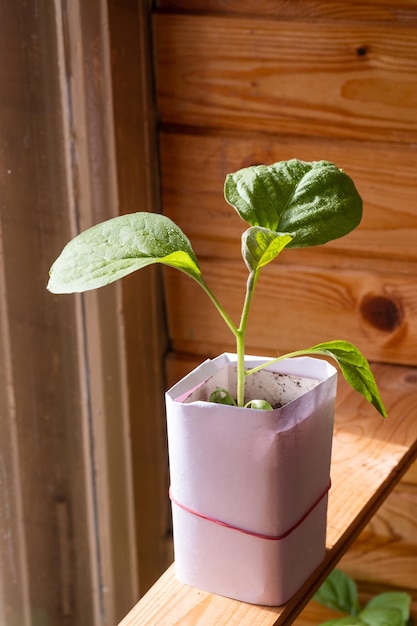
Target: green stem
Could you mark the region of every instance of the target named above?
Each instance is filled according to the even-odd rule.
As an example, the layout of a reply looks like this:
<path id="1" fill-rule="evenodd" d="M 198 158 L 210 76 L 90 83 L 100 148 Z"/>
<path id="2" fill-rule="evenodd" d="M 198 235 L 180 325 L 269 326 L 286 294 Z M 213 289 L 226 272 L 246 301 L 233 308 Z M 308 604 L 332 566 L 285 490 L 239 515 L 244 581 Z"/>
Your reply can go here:
<path id="1" fill-rule="evenodd" d="M 247 322 L 251 303 L 259 272 L 250 272 L 247 282 L 245 299 L 244 303 L 239 327 L 236 334 L 237 367 L 237 406 L 244 407 L 245 377 L 245 339 Z"/>
<path id="2" fill-rule="evenodd" d="M 236 326 L 228 315 L 215 296 L 203 279 L 201 279 L 198 283 L 204 290 L 214 305 L 229 328 L 235 337 L 237 338 L 238 332 L 239 332 Z"/>
<path id="3" fill-rule="evenodd" d="M 246 374 L 248 376 L 257 372 L 282 360 L 299 356 L 305 356 L 313 352 L 310 350 L 300 350 L 289 353 L 286 353 L 285 355 L 272 359 L 266 362 L 247 371 Z M 314 351 L 317 353 L 325 355 L 325 352 Z"/>
<path id="4" fill-rule="evenodd" d="M 237 406 L 241 407 L 244 406 L 245 377 L 245 342 L 244 333 L 239 332 L 236 336 L 237 367 L 237 399 L 236 397 Z"/>
<path id="5" fill-rule="evenodd" d="M 237 406 L 244 407 L 245 377 L 245 338 L 247 322 L 251 303 L 254 291 L 260 271 L 250 272 L 247 282 L 245 298 L 240 321 L 238 329 L 203 279 L 197 281 L 206 293 L 235 337 L 236 343 L 237 365 Z"/>

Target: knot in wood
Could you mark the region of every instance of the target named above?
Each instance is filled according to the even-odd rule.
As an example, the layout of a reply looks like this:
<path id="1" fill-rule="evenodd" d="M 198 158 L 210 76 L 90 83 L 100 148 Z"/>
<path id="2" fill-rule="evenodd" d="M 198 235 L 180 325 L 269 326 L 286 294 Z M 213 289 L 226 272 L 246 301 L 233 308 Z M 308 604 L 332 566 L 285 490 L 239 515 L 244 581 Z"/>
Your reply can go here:
<path id="1" fill-rule="evenodd" d="M 366 295 L 362 300 L 360 304 L 360 313 L 365 320 L 376 329 L 386 332 L 392 332 L 399 327 L 403 319 L 403 314 L 400 306 L 392 299 L 383 295 Z"/>
<path id="2" fill-rule="evenodd" d="M 360 46 L 356 48 L 356 54 L 360 57 L 362 57 L 366 56 L 368 52 L 368 48 L 365 46 Z"/>

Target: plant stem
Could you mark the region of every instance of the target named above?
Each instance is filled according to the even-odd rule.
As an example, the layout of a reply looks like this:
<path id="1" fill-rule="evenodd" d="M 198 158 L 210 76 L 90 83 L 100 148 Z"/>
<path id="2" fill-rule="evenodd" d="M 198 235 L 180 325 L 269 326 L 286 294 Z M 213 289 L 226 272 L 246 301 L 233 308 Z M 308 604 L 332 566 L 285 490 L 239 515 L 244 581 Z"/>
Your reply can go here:
<path id="1" fill-rule="evenodd" d="M 254 291 L 259 275 L 259 271 L 251 271 L 247 280 L 245 300 L 243 305 L 239 328 L 238 329 L 203 279 L 198 281 L 201 286 L 209 297 L 220 314 L 233 334 L 236 342 L 237 366 L 237 406 L 244 407 L 245 377 L 245 339 L 247 322 L 251 303 Z"/>
<path id="2" fill-rule="evenodd" d="M 229 328 L 235 337 L 237 338 L 238 333 L 238 329 L 217 299 L 206 283 L 202 279 L 199 281 L 197 281 L 207 294 L 214 305 Z"/>
<path id="3" fill-rule="evenodd" d="M 245 380 L 245 339 L 247 322 L 251 303 L 259 272 L 255 271 L 256 272 L 250 272 L 247 282 L 245 299 L 244 303 L 239 327 L 236 334 L 237 369 L 237 406 L 244 407 Z"/>
<path id="4" fill-rule="evenodd" d="M 238 331 L 236 338 L 237 367 L 237 396 L 236 400 L 237 406 L 241 407 L 244 406 L 245 377 L 245 340 L 244 333 Z"/>
<path id="5" fill-rule="evenodd" d="M 292 358 L 299 356 L 305 356 L 312 353 L 311 349 L 307 350 L 302 350 L 291 352 L 279 357 L 270 360 L 247 371 L 245 375 L 250 375 L 270 366 L 281 360 Z M 324 352 L 314 351 L 316 353 L 322 354 L 328 357 L 328 354 Z"/>

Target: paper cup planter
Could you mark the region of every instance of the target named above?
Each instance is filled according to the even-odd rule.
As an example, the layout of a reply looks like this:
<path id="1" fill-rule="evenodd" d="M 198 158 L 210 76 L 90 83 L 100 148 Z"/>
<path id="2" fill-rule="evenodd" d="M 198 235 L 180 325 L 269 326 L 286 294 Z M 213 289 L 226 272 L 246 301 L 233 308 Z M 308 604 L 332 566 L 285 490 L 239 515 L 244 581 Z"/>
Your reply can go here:
<path id="1" fill-rule="evenodd" d="M 327 499 L 330 482 L 330 466 L 337 370 L 325 361 L 311 358 L 287 359 L 249 378 L 248 399 L 261 398 L 284 405 L 271 411 L 262 411 L 214 404 L 207 401 L 212 390 L 223 386 L 233 393 L 236 386 L 236 355 L 224 354 L 205 362 L 167 392 L 166 397 L 176 575 L 180 581 L 200 589 L 250 603 L 275 606 L 285 603 L 301 586 L 325 556 Z M 251 368 L 268 359 L 247 356 L 246 367 Z"/>

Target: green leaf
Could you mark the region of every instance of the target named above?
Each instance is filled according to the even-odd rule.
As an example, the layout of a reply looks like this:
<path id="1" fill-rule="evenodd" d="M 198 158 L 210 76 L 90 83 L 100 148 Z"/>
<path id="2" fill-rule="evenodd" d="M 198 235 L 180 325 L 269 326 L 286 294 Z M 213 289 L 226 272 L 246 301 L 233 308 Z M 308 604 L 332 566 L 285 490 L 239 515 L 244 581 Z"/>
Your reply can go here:
<path id="1" fill-rule="evenodd" d="M 333 358 L 338 362 L 341 372 L 348 383 L 377 409 L 382 416 L 386 417 L 387 413 L 383 403 L 374 377 L 372 373 L 368 362 L 359 350 L 352 344 L 348 342 L 340 340 L 319 344 L 304 352 L 322 354 Z"/>
<path id="2" fill-rule="evenodd" d="M 317 602 L 329 608 L 354 615 L 359 612 L 359 607 L 357 589 L 355 582 L 348 576 L 338 569 L 334 569 L 315 594 L 314 599 Z"/>
<path id="3" fill-rule="evenodd" d="M 272 410 L 272 406 L 267 401 L 259 399 L 255 399 L 250 401 L 245 404 L 245 408 L 247 408 L 259 410 Z"/>
<path id="4" fill-rule="evenodd" d="M 236 401 L 229 392 L 229 391 L 222 387 L 218 387 L 217 389 L 210 394 L 209 401 L 211 402 L 225 405 L 236 406 Z"/>
<path id="5" fill-rule="evenodd" d="M 405 625 L 409 617 L 410 612 L 411 596 L 404 592 L 387 592 L 378 595 L 369 601 L 364 610 L 373 609 L 381 609 L 394 608 L 400 611 L 402 621 Z"/>
<path id="6" fill-rule="evenodd" d="M 293 240 L 288 244 L 289 248 L 319 245 L 346 235 L 360 224 L 362 213 L 362 201 L 350 177 L 335 165 L 326 161 L 306 162 L 294 159 L 269 165 L 252 166 L 227 175 L 225 183 L 225 199 L 236 209 L 240 216 L 252 226 L 260 226 L 276 232 L 293 233 Z"/>
<path id="7" fill-rule="evenodd" d="M 367 626 L 405 626 L 406 622 L 402 619 L 402 615 L 400 610 L 396 608 L 382 608 L 380 609 L 365 609 L 360 613 L 360 617 Z"/>
<path id="8" fill-rule="evenodd" d="M 51 268 L 48 289 L 54 293 L 69 293 L 89 290 L 106 285 L 150 264 L 161 263 L 177 268 L 201 283 L 201 272 L 195 255 L 188 239 L 181 230 L 168 218 L 159 214 L 141 212 L 120 216 L 103 222 L 81 233 L 69 242 Z"/>
<path id="9" fill-rule="evenodd" d="M 277 257 L 281 251 L 285 248 L 292 239 L 291 235 L 287 233 L 278 233 L 262 227 L 255 226 L 248 229 L 242 234 L 242 255 L 247 266 L 250 271 L 254 271 L 259 270 Z"/>

